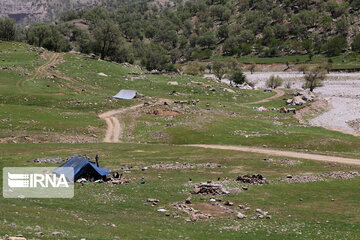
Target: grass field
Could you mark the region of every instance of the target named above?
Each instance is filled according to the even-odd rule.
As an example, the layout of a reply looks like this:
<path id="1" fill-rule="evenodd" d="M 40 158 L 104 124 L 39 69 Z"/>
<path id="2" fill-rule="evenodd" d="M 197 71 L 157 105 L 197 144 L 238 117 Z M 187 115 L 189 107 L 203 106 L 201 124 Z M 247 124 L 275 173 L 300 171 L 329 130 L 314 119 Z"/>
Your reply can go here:
<path id="1" fill-rule="evenodd" d="M 248 55 L 248 56 L 235 57 L 221 56 L 217 56 L 211 59 L 217 61 L 232 61 L 234 60 L 246 64 L 287 64 L 285 63 L 294 64 L 321 64 L 326 63 L 330 58 L 333 63 L 332 70 L 343 69 L 360 69 L 359 59 L 360 61 L 360 55 L 355 53 L 349 55 L 343 54 L 338 56 L 332 57 L 328 57 L 324 55 L 314 55 L 312 59 L 310 60 L 308 55 L 293 55 L 277 57 L 261 57 Z"/>
<path id="2" fill-rule="evenodd" d="M 319 163 L 300 159 L 298 164 L 292 165 L 267 162 L 261 160 L 266 156 L 228 151 L 208 150 L 177 146 L 124 144 L 80 144 L 76 145 L 62 144 L 2 144 L 0 148 L 2 166 L 56 166 L 52 164 L 36 164 L 27 161 L 37 157 L 54 156 L 66 156 L 70 154 L 85 153 L 92 156 L 99 153 L 101 166 L 121 171 L 120 166 L 124 164 L 134 166 L 130 173 L 124 173 L 132 182 L 125 185 L 113 185 L 90 183 L 83 186 L 76 185 L 74 199 L 0 199 L 1 211 L 0 236 L 6 234 L 12 235 L 21 234 L 29 238 L 36 237 L 36 231 L 25 228 L 40 226 L 45 239 L 59 239 L 51 236 L 51 232 L 62 232 L 61 239 L 111 239 L 115 236 L 125 239 L 176 239 L 181 238 L 198 239 L 356 239 L 359 235 L 359 178 L 350 180 L 330 180 L 326 182 L 300 183 L 289 184 L 276 180 L 289 174 L 295 175 L 312 174 L 341 170 L 360 171 L 358 167 Z M 243 212 L 249 217 L 244 220 L 237 220 L 233 214 L 221 214 L 211 219 L 194 222 L 185 222 L 190 217 L 181 213 L 178 219 L 157 211 L 158 207 L 163 207 L 173 213 L 172 203 L 186 200 L 191 189 L 187 184 L 190 177 L 193 182 L 215 180 L 219 177 L 233 179 L 238 175 L 248 173 L 261 173 L 273 182 L 260 186 L 249 186 L 249 190 L 218 198 L 234 202 L 232 209 L 236 210 L 239 204 L 249 206 L 252 210 Z M 221 164 L 221 168 L 211 169 L 201 168 L 177 170 L 158 170 L 150 168 L 143 173 L 140 168 L 161 162 L 166 163 L 204 163 L 211 162 Z M 273 219 L 253 220 L 249 219 L 258 207 L 269 212 Z M 198 205 L 210 205 L 209 196 L 193 196 L 194 209 Z M 147 198 L 156 198 L 160 200 L 158 206 L 152 207 Z M 143 185 L 138 184 L 143 176 L 147 183 Z M 16 227 L 9 226 L 15 222 Z M 114 223 L 116 227 L 108 226 Z"/>
<path id="3" fill-rule="evenodd" d="M 58 166 L 55 164 L 37 164 L 31 161 L 36 158 L 57 156 L 64 157 L 75 154 L 100 155 L 100 166 L 123 173 L 132 182 L 122 185 L 95 184 L 75 185 L 75 199 L 10 199 L 0 198 L 0 238 L 20 234 L 28 238 L 53 239 L 113 239 L 116 235 L 121 239 L 357 239 L 360 235 L 359 177 L 347 180 L 331 179 L 325 181 L 291 184 L 277 180 L 288 175 L 315 175 L 336 171 L 360 171 L 356 166 L 315 162 L 302 159 L 289 159 L 290 163 L 283 158 L 243 152 L 203 149 L 181 146 L 185 144 L 212 144 L 252 146 L 336 156 L 360 158 L 360 138 L 317 127 L 310 127 L 299 123 L 293 116 L 275 111 L 263 112 L 256 111 L 253 107 L 277 108 L 285 106 L 283 98 L 289 97 L 290 92 L 281 98 L 260 104 L 252 103 L 275 95 L 261 90 L 238 90 L 228 91 L 228 86 L 214 81 L 185 75 L 153 75 L 135 67 L 96 60 L 82 55 L 52 53 L 20 43 L 0 42 L 0 142 L 7 142 L 0 144 L 0 167 Z M 235 214 L 216 214 L 213 219 L 188 222 L 189 215 L 181 213 L 176 218 L 157 211 L 158 207 L 164 207 L 172 213 L 177 212 L 171 204 L 175 202 L 184 201 L 192 188 L 187 182 L 191 178 L 193 183 L 221 178 L 227 187 L 242 188 L 234 180 L 238 175 L 262 173 L 271 183 L 259 186 L 249 186 L 249 190 L 218 197 L 235 203 L 231 210 L 241 211 L 236 207 L 240 204 L 251 207 L 247 219 L 239 220 Z M 164 98 L 169 105 L 143 107 L 138 111 L 131 111 L 118 117 L 125 127 L 120 143 L 101 143 L 107 126 L 97 115 L 110 110 L 123 108 Z M 211 162 L 221 164 L 221 168 L 210 169 L 201 167 L 177 170 L 172 169 L 160 170 L 150 168 L 141 172 L 143 167 L 161 163 L 191 163 L 195 164 Z M 145 99 L 117 100 L 110 98 L 122 89 L 133 89 L 145 95 Z M 192 207 L 214 211 L 208 196 L 193 196 Z M 268 211 L 272 219 L 250 220 L 257 208 Z M 173 116 L 151 114 L 151 110 L 168 109 L 180 113 Z M 147 198 L 156 198 L 160 200 L 158 206 L 152 207 Z M 134 166 L 129 172 L 124 172 L 120 167 L 124 164 Z M 196 102 L 196 104 L 175 104 L 175 100 Z M 43 236 L 36 235 L 35 226 L 40 225 Z M 61 236 L 51 236 L 51 232 L 61 232 Z M 145 185 L 138 184 L 143 176 L 146 181 Z M 274 158 L 273 162 L 265 162 L 264 158 Z M 179 85 L 169 85 L 170 81 L 177 81 Z M 98 75 L 103 72 L 107 77 Z"/>

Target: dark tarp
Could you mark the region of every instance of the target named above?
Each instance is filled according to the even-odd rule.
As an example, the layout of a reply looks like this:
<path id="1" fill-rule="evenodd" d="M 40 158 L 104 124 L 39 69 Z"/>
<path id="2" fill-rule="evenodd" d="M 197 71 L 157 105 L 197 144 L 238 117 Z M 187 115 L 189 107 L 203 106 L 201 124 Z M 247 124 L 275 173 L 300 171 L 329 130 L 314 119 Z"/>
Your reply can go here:
<path id="1" fill-rule="evenodd" d="M 75 181 L 81 177 L 82 177 L 88 174 L 96 179 L 99 179 L 111 173 L 108 169 L 104 168 L 99 168 L 96 163 L 90 161 L 80 156 L 75 156 L 59 167 L 54 170 L 53 172 L 57 174 L 64 174 L 66 178 L 70 181 Z M 68 172 L 63 168 L 65 167 L 72 167 L 74 170 L 74 176 L 72 176 L 72 173 Z"/>

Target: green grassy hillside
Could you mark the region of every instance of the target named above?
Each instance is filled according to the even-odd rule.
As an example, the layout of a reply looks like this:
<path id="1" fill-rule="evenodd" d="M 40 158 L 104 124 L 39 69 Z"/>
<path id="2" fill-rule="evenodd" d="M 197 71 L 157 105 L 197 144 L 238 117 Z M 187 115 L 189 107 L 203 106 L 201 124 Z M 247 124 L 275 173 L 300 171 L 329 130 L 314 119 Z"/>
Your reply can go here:
<path id="1" fill-rule="evenodd" d="M 151 74 L 134 66 L 102 61 L 78 54 L 63 54 L 50 52 L 24 44 L 9 42 L 0 42 L 0 142 L 0 168 L 13 167 L 58 166 L 51 163 L 34 163 L 32 159 L 58 156 L 63 158 L 75 154 L 100 155 L 100 166 L 123 173 L 130 183 L 121 185 L 91 183 L 75 185 L 75 197 L 71 199 L 6 199 L 0 196 L 0 237 L 22 235 L 28 238 L 53 239 L 256 239 L 357 239 L 360 235 L 359 178 L 347 179 L 324 178 L 328 180 L 303 183 L 288 183 L 278 180 L 289 175 L 312 176 L 337 171 L 360 171 L 358 166 L 329 163 L 243 152 L 194 148 L 179 145 L 193 143 L 254 146 L 356 158 L 360 158 L 360 138 L 316 127 L 303 126 L 289 114 L 281 114 L 275 111 L 259 112 L 254 110 L 253 106 L 284 107 L 283 97 L 260 104 L 253 103 L 272 96 L 276 93 L 266 93 L 261 90 L 239 90 L 214 81 L 186 75 L 167 75 Z M 211 219 L 200 219 L 191 223 L 188 215 L 173 208 L 173 203 L 186 200 L 193 188 L 188 182 L 217 181 L 218 177 L 225 186 L 237 190 L 230 194 L 216 197 L 222 207 L 227 199 L 235 204 L 228 207 L 235 213 L 224 213 L 212 205 L 209 196 L 193 196 L 191 207 L 214 215 Z M 107 126 L 97 115 L 106 111 L 134 106 L 146 102 L 150 105 L 116 115 L 124 129 L 120 137 L 121 143 L 102 143 Z M 238 191 L 245 185 L 233 181 L 238 175 L 262 173 L 271 183 L 262 185 L 250 185 L 247 190 Z M 142 171 L 143 167 L 161 163 L 172 164 L 177 162 L 194 164 L 217 163 L 222 167 L 210 168 L 199 166 L 189 169 L 156 169 L 152 168 Z M 122 89 L 134 89 L 146 96 L 132 100 L 115 100 L 110 97 Z M 258 208 L 269 212 L 272 218 L 251 220 Z M 159 198 L 159 205 L 152 207 L 147 198 Z M 154 111 L 169 111 L 177 115 L 155 115 Z M 160 207 L 169 209 L 170 217 L 156 210 Z M 238 210 L 247 215 L 246 219 L 241 220 L 236 217 Z M 168 105 L 151 105 L 162 98 Z M 240 204 L 252 208 L 246 211 L 238 209 Z M 191 101 L 191 104 L 178 104 L 173 101 Z M 129 171 L 122 169 L 122 165 L 133 166 Z M 143 176 L 147 184 L 139 184 Z M 60 236 L 53 236 L 52 232 L 60 232 Z M 168 84 L 176 81 L 178 85 Z M 103 72 L 107 77 L 98 75 Z"/>

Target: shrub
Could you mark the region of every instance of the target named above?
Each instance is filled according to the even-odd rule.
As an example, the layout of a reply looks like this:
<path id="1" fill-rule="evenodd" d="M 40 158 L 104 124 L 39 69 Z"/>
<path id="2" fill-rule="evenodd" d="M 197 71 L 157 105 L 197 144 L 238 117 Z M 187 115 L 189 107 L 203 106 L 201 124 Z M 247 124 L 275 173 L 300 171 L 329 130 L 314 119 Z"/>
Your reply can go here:
<path id="1" fill-rule="evenodd" d="M 236 84 L 242 84 L 246 82 L 246 77 L 243 73 L 242 71 L 238 70 L 239 71 L 235 71 L 234 74 L 233 72 L 230 78 L 230 80 Z"/>
<path id="2" fill-rule="evenodd" d="M 266 82 L 266 86 L 270 88 L 274 89 L 281 86 L 283 83 L 283 79 L 278 76 L 276 76 L 276 77 L 272 75 Z"/>

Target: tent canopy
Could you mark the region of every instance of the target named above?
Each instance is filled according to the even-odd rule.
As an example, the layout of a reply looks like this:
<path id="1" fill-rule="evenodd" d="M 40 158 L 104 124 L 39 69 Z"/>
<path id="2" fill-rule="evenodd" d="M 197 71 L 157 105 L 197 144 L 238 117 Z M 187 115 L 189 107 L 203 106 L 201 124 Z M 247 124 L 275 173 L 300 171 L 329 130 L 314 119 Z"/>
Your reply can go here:
<path id="1" fill-rule="evenodd" d="M 99 179 L 111 173 L 108 169 L 104 168 L 99 168 L 96 163 L 90 161 L 80 156 L 75 156 L 59 167 L 54 170 L 53 172 L 57 174 L 64 174 L 66 178 L 70 181 L 75 181 L 80 178 L 89 174 L 90 176 L 96 178 L 94 179 Z M 66 171 L 64 167 L 72 167 L 74 170 L 74 175 L 73 177 L 71 172 Z"/>
<path id="2" fill-rule="evenodd" d="M 138 91 L 132 90 L 122 90 L 114 96 L 113 97 L 113 98 L 124 99 L 130 100 L 131 99 L 135 98 L 138 93 L 136 92 Z"/>

